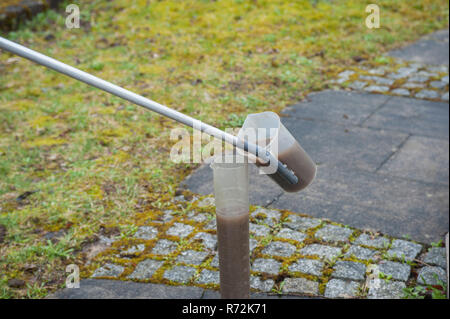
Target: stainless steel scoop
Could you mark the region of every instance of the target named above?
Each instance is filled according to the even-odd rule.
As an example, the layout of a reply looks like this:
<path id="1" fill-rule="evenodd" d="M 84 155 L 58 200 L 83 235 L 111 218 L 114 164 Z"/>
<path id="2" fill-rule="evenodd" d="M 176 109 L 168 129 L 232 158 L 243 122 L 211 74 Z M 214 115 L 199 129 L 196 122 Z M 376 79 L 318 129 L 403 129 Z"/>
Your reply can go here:
<path id="1" fill-rule="evenodd" d="M 1 37 L 0 38 L 0 48 L 68 76 L 114 95 L 179 122 L 219 139 L 256 156 L 264 163 L 268 165 L 277 165 L 277 170 L 275 175 L 293 185 L 297 184 L 298 180 L 297 176 L 281 162 L 266 150 L 254 144 L 239 140 L 237 137 L 202 122 L 137 94 L 68 65 L 30 49 Z"/>

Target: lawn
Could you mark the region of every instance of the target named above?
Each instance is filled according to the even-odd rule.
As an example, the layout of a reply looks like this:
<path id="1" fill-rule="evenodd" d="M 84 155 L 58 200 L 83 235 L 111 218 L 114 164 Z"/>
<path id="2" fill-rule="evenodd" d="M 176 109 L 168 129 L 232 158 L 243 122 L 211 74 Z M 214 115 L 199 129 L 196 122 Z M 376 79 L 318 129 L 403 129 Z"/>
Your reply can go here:
<path id="1" fill-rule="evenodd" d="M 389 62 L 380 56 L 388 50 L 405 44 L 435 30 L 448 27 L 448 0 L 377 1 L 381 11 L 381 29 L 368 29 L 365 25 L 365 1 L 218 0 L 166 1 L 129 0 L 107 1 L 79 1 L 81 13 L 81 29 L 65 29 L 65 10 L 42 13 L 19 30 L 3 36 L 93 74 L 220 128 L 239 126 L 247 114 L 268 110 L 277 111 L 304 98 L 307 93 L 328 88 L 334 75 L 341 70 L 362 60 L 371 65 Z M 49 70 L 1 51 L 0 60 L 0 298 L 17 297 L 40 298 L 64 284 L 65 265 L 83 261 L 82 249 L 86 243 L 93 241 L 101 230 L 116 229 L 124 235 L 133 231 L 128 222 L 138 212 L 164 209 L 176 192 L 178 185 L 197 165 L 170 162 L 170 129 L 180 127 L 177 123 Z M 26 285 L 19 288 L 10 288 L 7 281 L 13 278 L 24 280 Z M 51 238 L 56 231 L 64 235 L 57 240 Z"/>

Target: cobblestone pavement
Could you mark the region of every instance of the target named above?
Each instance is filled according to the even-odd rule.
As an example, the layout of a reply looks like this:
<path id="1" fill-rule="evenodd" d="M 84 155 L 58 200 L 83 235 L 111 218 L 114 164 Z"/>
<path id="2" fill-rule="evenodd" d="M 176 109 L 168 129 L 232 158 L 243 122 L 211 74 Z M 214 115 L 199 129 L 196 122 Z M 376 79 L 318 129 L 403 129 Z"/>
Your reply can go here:
<path id="1" fill-rule="evenodd" d="M 374 93 L 378 93 L 436 101 L 449 102 L 449 30 L 441 30 L 426 36 L 411 44 L 388 53 L 388 56 L 395 58 L 389 60 L 385 65 L 374 68 L 363 64 L 348 69 L 341 72 L 333 82 L 343 88 Z"/>
<path id="2" fill-rule="evenodd" d="M 250 214 L 251 244 L 251 292 L 278 295 L 293 295 L 332 298 L 401 298 L 405 296 L 404 288 L 422 284 L 438 284 L 437 279 L 446 281 L 445 273 L 446 257 L 443 247 L 433 247 L 408 240 L 394 238 L 377 233 L 366 232 L 330 221 L 304 216 L 284 210 L 268 209 L 252 205 Z M 144 283 L 163 284 L 158 286 L 169 287 L 171 299 L 177 297 L 175 287 L 179 287 L 180 298 L 186 295 L 186 286 L 217 290 L 219 285 L 217 246 L 213 197 L 194 198 L 188 202 L 182 194 L 174 200 L 174 209 L 157 212 L 143 213 L 136 222 L 133 233 L 124 238 L 102 239 L 108 246 L 83 269 L 83 276 L 98 279 L 112 279 Z M 66 289 L 51 297 L 71 298 L 73 289 Z M 95 286 L 95 282 L 90 279 L 88 287 Z M 88 288 L 86 296 L 93 294 Z"/>
<path id="3" fill-rule="evenodd" d="M 417 99 L 424 99 L 434 101 L 449 101 L 449 79 L 448 66 L 444 65 L 437 66 L 433 65 L 428 65 L 415 62 L 403 62 L 399 61 L 396 63 L 390 63 L 389 65 L 375 68 L 369 68 L 364 66 L 356 67 L 346 70 L 338 74 L 338 78 L 332 82 L 338 84 L 343 88 L 347 88 L 352 90 L 386 94 L 407 97 L 413 97 Z"/>

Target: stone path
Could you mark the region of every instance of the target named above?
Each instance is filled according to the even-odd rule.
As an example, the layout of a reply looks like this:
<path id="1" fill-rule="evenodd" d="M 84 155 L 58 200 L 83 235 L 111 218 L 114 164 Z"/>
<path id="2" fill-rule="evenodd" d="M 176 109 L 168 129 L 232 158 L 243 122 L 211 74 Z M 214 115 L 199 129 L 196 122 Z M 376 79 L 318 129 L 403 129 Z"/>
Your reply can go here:
<path id="1" fill-rule="evenodd" d="M 347 298 L 400 298 L 404 296 L 403 288 L 424 284 L 438 284 L 434 274 L 445 283 L 445 247 L 431 247 L 408 240 L 398 239 L 375 233 L 366 232 L 327 220 L 323 220 L 283 210 L 269 209 L 257 206 L 251 208 L 250 229 L 251 288 L 254 298 L 304 297 Z M 102 239 L 109 247 L 101 253 L 83 269 L 83 276 L 92 278 L 81 281 L 81 289 L 64 289 L 49 297 L 52 298 L 218 298 L 219 279 L 216 230 L 214 214 L 214 199 L 210 197 L 193 198 L 190 202 L 181 195 L 174 200 L 174 209 L 157 212 L 143 213 L 136 222 L 134 235 L 126 238 Z"/>
<path id="2" fill-rule="evenodd" d="M 445 65 L 433 66 L 400 61 L 395 65 L 378 70 L 359 68 L 343 71 L 335 82 L 342 89 L 310 94 L 308 100 L 283 110 L 283 122 L 318 164 L 317 180 L 304 192 L 293 194 L 284 193 L 267 177 L 258 175 L 255 168 L 251 168 L 252 202 L 250 223 L 251 275 L 252 298 L 401 298 L 406 295 L 405 288 L 412 289 L 418 285 L 439 285 L 447 281 L 445 248 L 440 244 L 428 244 L 441 240 L 448 229 L 449 194 L 448 151 L 449 108 L 444 96 L 448 89 L 448 69 Z M 141 213 L 134 222 L 134 234 L 124 238 L 101 238 L 106 248 L 82 269 L 83 280 L 80 289 L 63 289 L 49 298 L 218 298 L 219 281 L 216 228 L 214 214 L 214 200 L 211 196 L 212 180 L 210 167 L 203 166 L 192 174 L 183 185 L 195 194 L 193 198 L 175 197 L 171 209 Z M 408 86 L 408 98 L 394 90 L 407 83 L 417 83 L 420 87 Z M 387 86 L 381 95 L 363 89 L 376 85 Z M 396 52 L 396 56 L 408 59 L 413 46 Z M 422 90 L 437 92 L 433 96 L 424 94 Z M 350 85 L 356 81 L 367 82 L 358 86 Z M 435 50 L 441 50 L 440 44 L 436 41 Z M 436 35 L 443 40 L 442 31 Z M 447 85 L 433 83 L 441 81 Z"/>
<path id="3" fill-rule="evenodd" d="M 426 64 L 443 65 L 449 65 L 449 29 L 435 32 L 414 43 L 398 50 L 395 50 L 389 53 L 389 55 L 403 60 L 413 61 Z"/>
<path id="4" fill-rule="evenodd" d="M 310 187 L 299 193 L 285 193 L 267 177 L 257 174 L 256 168 L 251 171 L 251 202 L 258 205 L 295 211 L 361 228 L 369 228 L 397 237 L 409 236 L 415 240 L 426 243 L 436 242 L 442 239 L 449 228 L 449 136 L 448 65 L 425 65 L 415 62 L 405 62 L 414 50 L 414 59 L 429 55 L 429 51 L 419 51 L 414 43 L 411 48 L 396 51 L 395 55 L 404 59 L 396 64 L 376 69 L 356 68 L 342 72 L 335 81 L 342 89 L 310 94 L 305 101 L 287 108 L 282 112 L 284 124 L 317 163 L 318 171 L 316 179 Z M 185 182 L 185 187 L 198 194 L 212 194 L 212 172 L 206 164 L 190 176 Z M 438 51 L 437 56 L 445 55 L 439 41 L 433 48 L 430 41 L 426 50 Z M 448 42 L 448 31 L 436 33 L 435 37 Z M 448 64 L 448 47 L 446 52 Z M 385 94 L 372 93 L 379 91 Z"/>

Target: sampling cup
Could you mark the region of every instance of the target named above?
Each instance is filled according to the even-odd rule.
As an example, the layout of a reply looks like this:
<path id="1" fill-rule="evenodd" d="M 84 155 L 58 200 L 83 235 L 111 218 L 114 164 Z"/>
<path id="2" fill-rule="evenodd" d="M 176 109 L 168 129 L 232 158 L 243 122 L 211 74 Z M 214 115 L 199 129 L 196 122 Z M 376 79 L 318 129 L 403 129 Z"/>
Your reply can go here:
<path id="1" fill-rule="evenodd" d="M 247 141 L 262 147 L 269 151 L 272 155 L 294 172 L 298 179 L 298 183 L 294 185 L 290 184 L 276 173 L 277 165 L 272 165 L 267 166 L 249 153 L 249 160 L 260 167 L 260 174 L 267 174 L 287 192 L 296 192 L 305 188 L 314 180 L 316 173 L 316 165 L 296 140 L 281 122 L 280 118 L 275 112 L 264 112 L 262 113 L 249 114 L 238 134 L 239 141 Z"/>
<path id="2" fill-rule="evenodd" d="M 235 156 L 226 156 L 225 161 L 220 157 L 216 157 L 214 161 L 211 165 L 213 171 L 218 241 L 220 280 L 220 291 L 222 299 L 243 299 L 249 298 L 249 291 L 250 287 L 249 282 L 250 271 L 249 248 L 249 224 L 248 163 L 236 163 Z"/>

